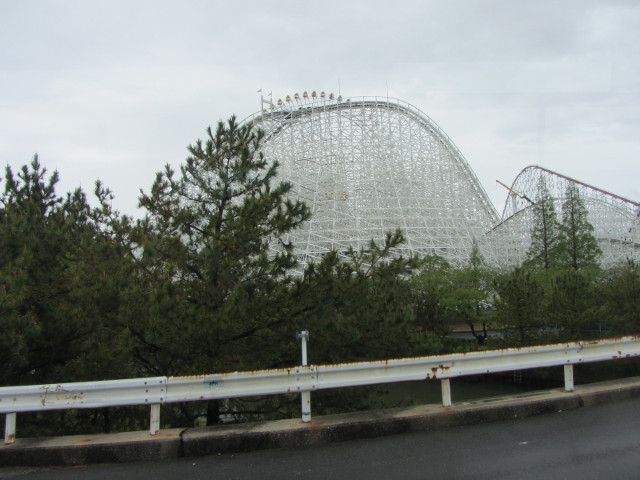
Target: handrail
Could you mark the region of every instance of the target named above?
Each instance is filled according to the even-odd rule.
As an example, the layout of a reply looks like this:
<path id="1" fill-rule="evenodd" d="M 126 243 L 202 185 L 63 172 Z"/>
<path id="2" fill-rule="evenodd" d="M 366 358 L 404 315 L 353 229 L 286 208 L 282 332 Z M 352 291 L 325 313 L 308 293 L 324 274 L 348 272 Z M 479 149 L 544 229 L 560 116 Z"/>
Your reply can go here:
<path id="1" fill-rule="evenodd" d="M 15 441 L 15 419 L 18 412 L 69 409 L 98 408 L 131 405 L 151 405 L 150 435 L 159 432 L 159 408 L 161 404 L 264 395 L 311 392 L 317 390 L 419 380 L 441 379 L 443 406 L 451 406 L 450 378 L 482 374 L 565 365 L 565 391 L 573 391 L 573 365 L 577 364 L 640 356 L 640 335 L 617 338 L 445 355 L 316 366 L 301 366 L 279 369 L 190 376 L 162 377 L 31 386 L 0 387 L 0 414 L 6 414 L 5 431 L 5 444 Z M 310 421 L 310 402 L 307 398 L 302 421 Z M 306 346 L 303 338 L 303 351 Z"/>

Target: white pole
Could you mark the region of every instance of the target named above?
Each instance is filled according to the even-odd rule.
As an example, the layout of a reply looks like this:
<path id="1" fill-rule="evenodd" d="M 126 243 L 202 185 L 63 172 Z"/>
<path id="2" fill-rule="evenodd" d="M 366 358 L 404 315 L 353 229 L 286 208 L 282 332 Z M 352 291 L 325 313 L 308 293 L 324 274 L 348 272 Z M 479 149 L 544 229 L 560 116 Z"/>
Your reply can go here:
<path id="1" fill-rule="evenodd" d="M 442 401 L 444 407 L 450 407 L 452 404 L 451 395 L 450 378 L 444 378 L 446 379 L 441 379 L 441 383 Z"/>
<path id="2" fill-rule="evenodd" d="M 16 413 L 7 413 L 5 419 L 5 429 L 4 444 L 10 444 L 14 443 L 15 439 L 16 415 Z"/>
<path id="3" fill-rule="evenodd" d="M 152 404 L 150 408 L 150 429 L 149 431 L 150 435 L 156 435 L 159 433 L 160 425 L 160 404 Z"/>
<path id="4" fill-rule="evenodd" d="M 306 366 L 308 365 L 307 356 L 307 345 L 308 333 L 309 332 L 305 331 L 301 333 L 302 359 L 302 366 Z"/>
<path id="5" fill-rule="evenodd" d="M 574 377 L 573 366 L 572 364 L 568 364 L 564 366 L 565 391 L 568 392 L 573 392 L 574 390 Z"/>
<path id="6" fill-rule="evenodd" d="M 302 421 L 305 423 L 311 422 L 310 391 L 302 391 L 301 394 L 301 401 Z M 302 355 L 302 366 L 307 366 L 307 343 L 309 336 L 309 331 L 303 331 L 296 334 L 301 341 Z"/>

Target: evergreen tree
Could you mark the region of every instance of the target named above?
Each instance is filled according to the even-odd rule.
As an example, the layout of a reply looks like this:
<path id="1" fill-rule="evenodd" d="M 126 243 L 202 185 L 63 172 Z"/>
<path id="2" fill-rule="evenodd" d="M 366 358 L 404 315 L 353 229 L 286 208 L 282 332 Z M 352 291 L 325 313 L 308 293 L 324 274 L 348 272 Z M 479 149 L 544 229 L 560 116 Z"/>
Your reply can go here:
<path id="1" fill-rule="evenodd" d="M 126 362 L 118 363 L 115 353 L 119 331 L 115 321 L 119 308 L 120 278 L 128 278 L 128 272 L 118 277 L 123 262 L 109 236 L 92 219 L 93 213 L 82 191 L 76 190 L 65 198 L 56 195 L 55 188 L 59 178 L 56 171 L 48 177 L 36 156 L 30 166 L 24 165 L 16 175 L 7 167 L 4 182 L 4 192 L 0 200 L 0 355 L 3 367 L 0 371 L 0 384 L 63 382 L 122 376 L 126 371 L 122 367 Z"/>
<path id="2" fill-rule="evenodd" d="M 583 270 L 569 269 L 557 272 L 552 279 L 549 287 L 546 292 L 546 314 L 549 322 L 556 334 L 556 341 L 564 341 L 588 338 L 597 338 L 601 336 L 601 329 L 603 301 L 600 291 L 594 277 Z"/>
<path id="3" fill-rule="evenodd" d="M 453 269 L 449 263 L 441 257 L 434 255 L 425 257 L 421 260 L 418 273 L 411 278 L 411 285 L 413 292 L 414 313 L 417 324 L 426 331 L 441 336 L 447 335 L 451 330 L 449 314 L 448 310 L 451 304 L 450 297 L 454 288 L 452 280 L 453 274 Z"/>
<path id="4" fill-rule="evenodd" d="M 607 334 L 637 334 L 640 330 L 640 264 L 632 260 L 628 260 L 626 264 L 617 266 L 608 272 L 608 277 L 603 284 L 605 312 L 603 316 L 608 322 L 607 327 Z"/>
<path id="5" fill-rule="evenodd" d="M 410 279 L 421 262 L 416 259 L 392 255 L 392 250 L 398 247 L 403 240 L 402 233 L 388 233 L 383 244 L 371 242 L 366 250 L 348 251 L 345 258 L 334 251 L 327 253 L 318 263 L 309 265 L 302 277 L 296 280 L 288 303 L 282 306 L 294 321 L 297 329 L 307 329 L 312 333 L 308 360 L 313 364 L 338 363 L 435 354 L 441 350 L 440 340 L 426 318 L 420 318 L 416 312 L 421 296 L 416 295 L 416 285 Z M 375 398 L 370 398 L 371 388 L 363 390 L 345 389 L 314 394 L 314 410 L 325 413 L 343 411 L 346 403 L 354 409 L 371 408 L 373 402 L 380 400 L 382 391 L 377 387 Z M 292 361 L 299 362 L 299 348 L 290 348 L 295 356 Z M 421 293 L 426 289 L 426 284 L 420 283 Z M 423 270 L 430 267 L 422 265 Z"/>
<path id="6" fill-rule="evenodd" d="M 518 346 L 533 344 L 545 322 L 541 316 L 541 308 L 543 296 L 543 291 L 536 277 L 528 269 L 521 267 L 516 267 L 510 272 L 499 277 L 495 281 L 495 285 L 497 297 L 496 302 L 496 316 L 498 323 L 503 326 L 507 342 L 513 337 Z"/>
<path id="7" fill-rule="evenodd" d="M 554 200 L 549 191 L 545 179 L 541 176 L 538 182 L 538 200 L 533 206 L 533 225 L 531 233 L 531 244 L 527 253 L 527 263 L 532 266 L 540 267 L 546 270 L 558 268 L 560 259 L 561 227 L 557 217 L 554 204 Z"/>
<path id="8" fill-rule="evenodd" d="M 383 246 L 371 241 L 366 251 L 348 251 L 346 259 L 341 259 L 335 251 L 325 255 L 318 264 L 310 265 L 303 277 L 297 280 L 292 291 L 289 314 L 296 321 L 296 328 L 315 331 L 312 358 L 314 363 L 335 363 L 407 356 L 432 353 L 433 344 L 432 332 L 425 331 L 422 323 L 416 321 L 413 312 L 413 294 L 409 280 L 418 263 L 416 259 L 392 255 L 391 251 L 404 240 L 401 232 L 387 233 Z"/>
<path id="9" fill-rule="evenodd" d="M 577 270 L 588 269 L 598 268 L 598 260 L 602 252 L 593 233 L 594 227 L 588 220 L 588 212 L 581 197 L 576 184 L 570 183 L 566 189 L 564 201 L 562 207 L 562 217 L 560 250 L 562 254 L 563 263 L 567 266 Z"/>
<path id="10" fill-rule="evenodd" d="M 285 340 L 293 336 L 290 320 L 279 308 L 290 280 L 289 273 L 296 262 L 285 235 L 309 218 L 308 208 L 302 203 L 286 198 L 291 186 L 288 182 L 275 183 L 277 164 L 268 165 L 260 150 L 263 133 L 250 124 L 238 125 L 233 116 L 227 123 L 219 123 L 216 131 L 207 130 L 207 140 L 188 147 L 190 153 L 177 178 L 169 166 L 158 174 L 149 194 L 143 193 L 139 204 L 147 210 L 145 218 L 138 223 L 133 236 L 141 247 L 138 313 L 128 326 L 138 339 L 136 353 L 139 362 L 148 372 L 179 375 L 240 370 L 281 366 L 281 349 L 290 345 Z M 209 404 L 208 422 L 216 421 L 218 404 Z"/>

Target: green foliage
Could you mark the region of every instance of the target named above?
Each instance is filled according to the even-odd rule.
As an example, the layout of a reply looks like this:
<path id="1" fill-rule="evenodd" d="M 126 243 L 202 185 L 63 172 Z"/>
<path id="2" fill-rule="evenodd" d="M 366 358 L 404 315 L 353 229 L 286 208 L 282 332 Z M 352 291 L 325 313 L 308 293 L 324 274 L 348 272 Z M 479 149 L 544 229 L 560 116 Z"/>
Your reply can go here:
<path id="1" fill-rule="evenodd" d="M 116 340 L 119 333 L 114 325 L 114 316 L 119 308 L 118 293 L 119 270 L 122 260 L 109 237 L 103 234 L 83 193 L 77 190 L 63 198 L 56 195 L 57 171 L 48 178 L 36 156 L 30 166 L 24 165 L 17 175 L 7 166 L 0 212 L 0 298 L 0 359 L 3 365 L 0 375 L 0 384 L 59 382 L 120 376 L 126 371 L 115 364 L 120 346 Z"/>
<path id="2" fill-rule="evenodd" d="M 556 269 L 560 264 L 561 249 L 559 248 L 561 243 L 561 227 L 558 221 L 553 198 L 550 193 L 545 180 L 541 175 L 538 185 L 538 200 L 533 206 L 533 225 L 531 233 L 531 244 L 527 254 L 527 259 L 526 263 L 531 266 L 546 269 Z"/>
<path id="3" fill-rule="evenodd" d="M 390 252 L 404 240 L 400 231 L 388 234 L 383 245 L 371 242 L 367 250 L 349 251 L 346 259 L 341 259 L 337 252 L 331 252 L 323 257 L 317 264 L 310 265 L 301 278 L 296 279 L 287 308 L 288 313 L 294 320 L 296 328 L 310 330 L 309 361 L 313 364 L 318 364 L 376 360 L 388 358 L 435 354 L 442 349 L 439 338 L 423 321 L 414 315 L 415 299 L 410 278 L 420 263 L 415 259 L 395 256 Z M 344 389 L 313 396 L 314 411 L 325 413 L 345 410 L 345 405 L 354 410 L 371 408 L 372 398 L 380 399 L 380 392 L 370 396 L 376 389 L 360 390 Z"/>
<path id="4" fill-rule="evenodd" d="M 557 340 L 566 341 L 588 338 L 601 337 L 603 318 L 601 308 L 602 303 L 601 290 L 595 282 L 595 277 L 579 270 L 568 269 L 562 271 L 558 271 L 552 279 L 547 290 L 546 315 L 557 336 Z"/>
<path id="5" fill-rule="evenodd" d="M 135 358 L 144 371 L 154 374 L 183 375 L 290 366 L 299 362 L 299 348 L 293 335 L 296 330 L 311 330 L 310 362 L 321 363 L 385 358 L 433 351 L 439 340 L 416 324 L 412 314 L 412 293 L 408 280 L 417 262 L 389 254 L 404 240 L 399 232 L 388 235 L 383 246 L 372 242 L 366 251 L 349 251 L 344 259 L 332 251 L 298 277 L 289 274 L 296 263 L 285 235 L 310 217 L 306 205 L 288 200 L 289 182 L 275 183 L 277 164 L 268 165 L 259 151 L 262 134 L 248 125 L 238 126 L 233 118 L 226 124 L 219 124 L 215 133 L 209 128 L 207 141 L 188 147 L 191 154 L 177 176 L 169 167 L 157 175 L 150 194 L 143 194 L 139 201 L 148 213 L 136 226 L 131 236 L 140 247 L 139 274 L 135 282 L 137 302 L 127 327 L 136 336 Z M 288 411 L 288 405 L 265 401 L 250 406 L 234 402 L 234 412 Z M 206 413 L 210 424 L 226 407 L 210 402 Z M 178 415 L 193 418 L 204 413 L 185 407 Z"/>
<path id="6" fill-rule="evenodd" d="M 315 363 L 331 363 L 368 360 L 432 353 L 437 347 L 437 339 L 413 315 L 413 293 L 408 279 L 417 266 L 415 259 L 392 256 L 391 251 L 403 241 L 403 235 L 397 231 L 387 234 L 384 245 L 380 246 L 372 241 L 367 251 L 349 251 L 346 260 L 341 260 L 335 252 L 328 253 L 317 265 L 310 265 L 303 277 L 297 280 L 291 293 L 290 315 L 295 319 L 296 328 L 313 331 L 311 360 Z"/>
<path id="7" fill-rule="evenodd" d="M 607 331 L 616 334 L 638 334 L 640 330 L 640 265 L 632 260 L 628 260 L 626 264 L 613 268 L 602 283 L 604 312 L 602 316 L 608 320 Z"/>
<path id="8" fill-rule="evenodd" d="M 593 233 L 594 227 L 588 220 L 588 212 L 580 195 L 578 188 L 573 184 L 569 184 L 565 193 L 565 197 L 562 208 L 562 217 L 560 250 L 562 254 L 562 264 L 577 270 L 588 269 L 598 269 L 598 260 L 602 252 Z"/>
<path id="9" fill-rule="evenodd" d="M 538 202 L 533 206 L 534 222 L 531 234 L 532 243 L 524 265 L 543 293 L 535 292 L 539 302 L 536 314 L 545 321 L 537 321 L 532 314 L 530 322 L 537 326 L 536 335 L 538 341 L 563 341 L 602 336 L 604 332 L 611 332 L 609 321 L 603 318 L 604 286 L 598 283 L 600 249 L 593 233 L 594 229 L 588 220 L 588 212 L 576 185 L 568 184 L 562 206 L 562 223 L 558 223 L 553 200 L 542 177 L 538 185 Z M 527 329 L 522 328 L 519 342 L 523 342 Z"/>
<path id="10" fill-rule="evenodd" d="M 453 290 L 452 275 L 453 270 L 450 264 L 438 256 L 426 256 L 420 261 L 418 273 L 412 277 L 411 282 L 413 293 L 414 314 L 416 323 L 424 330 L 442 336 L 449 334 L 451 330 L 450 320 L 448 310 L 450 306 L 450 295 Z"/>
<path id="11" fill-rule="evenodd" d="M 310 330 L 309 361 L 316 364 L 371 360 L 441 353 L 452 345 L 446 337 L 458 325 L 470 329 L 480 345 L 487 339 L 487 325 L 503 330 L 505 346 L 517 346 L 620 334 L 637 334 L 640 327 L 640 268 L 632 261 L 602 274 L 596 266 L 600 252 L 576 186 L 567 189 L 560 226 L 546 185 L 541 181 L 530 250 L 524 266 L 500 274 L 488 268 L 474 239 L 468 264 L 454 267 L 439 257 L 405 258 L 391 254 L 404 240 L 400 231 L 389 233 L 384 242 L 359 251 L 331 252 L 300 274 L 291 274 L 297 263 L 286 236 L 311 216 L 305 205 L 288 199 L 291 184 L 276 181 L 277 163 L 267 164 L 260 152 L 262 133 L 231 119 L 188 148 L 191 155 L 177 173 L 167 166 L 139 201 L 147 214 L 136 222 L 111 210 L 112 193 L 97 181 L 95 192 L 98 206 L 92 208 L 80 189 L 61 197 L 55 193 L 58 173 L 48 176 L 36 158 L 16 174 L 7 166 L 0 208 L 0 384 L 32 384 L 156 375 L 181 375 L 294 366 L 300 362 L 300 348 L 294 337 L 295 330 Z M 283 396 L 163 407 L 163 421 L 173 426 L 192 424 L 206 415 L 209 424 L 225 413 L 244 419 L 298 415 L 299 398 Z M 68 432 L 126 429 L 141 425 L 135 409 L 106 409 L 95 412 L 60 413 L 52 423 Z M 314 399 L 314 412 L 344 411 L 345 401 L 354 409 L 366 408 L 381 398 L 378 389 L 327 392 Z M 35 414 L 19 419 L 46 432 L 47 418 Z"/>
<path id="12" fill-rule="evenodd" d="M 474 240 L 468 264 L 455 268 L 439 257 L 426 257 L 422 262 L 420 272 L 411 280 L 414 291 L 414 313 L 418 322 L 421 322 L 424 328 L 439 335 L 446 335 L 454 328 L 465 324 L 480 345 L 484 344 L 488 336 L 487 325 L 493 315 L 492 306 L 493 291 L 492 278 L 494 274 L 487 266 L 479 250 L 477 242 Z M 479 325 L 483 331 L 475 330 Z"/>
<path id="13" fill-rule="evenodd" d="M 454 321 L 464 321 L 479 344 L 484 344 L 488 336 L 487 331 L 487 323 L 492 317 L 492 298 L 494 294 L 491 278 L 495 274 L 489 269 L 479 251 L 477 241 L 474 239 L 469 260 L 467 265 L 454 271 L 452 279 L 453 288 L 450 300 L 449 311 Z M 482 324 L 482 332 L 476 332 L 477 324 Z"/>
<path id="14" fill-rule="evenodd" d="M 545 325 L 544 320 L 541 316 L 541 308 L 543 297 L 543 290 L 535 276 L 530 270 L 522 267 L 516 267 L 508 273 L 498 276 L 495 281 L 495 286 L 497 295 L 496 304 L 496 321 L 503 329 L 507 341 L 514 340 L 519 347 L 534 343 L 540 331 Z"/>
<path id="15" fill-rule="evenodd" d="M 136 356 L 148 372 L 178 375 L 270 367 L 280 364 L 278 349 L 274 347 L 281 338 L 280 332 L 287 320 L 279 308 L 289 278 L 287 273 L 296 263 L 284 236 L 309 217 L 307 206 L 286 199 L 291 184 L 283 182 L 273 186 L 277 164 L 268 165 L 259 151 L 263 133 L 246 124 L 240 127 L 232 117 L 227 124 L 220 123 L 215 133 L 209 128 L 206 142 L 198 141 L 189 148 L 191 155 L 181 169 L 180 178 L 168 167 L 158 174 L 150 193 L 140 196 L 140 205 L 147 210 L 147 216 L 137 224 L 133 237 L 141 248 L 138 315 L 128 325 L 138 340 Z"/>

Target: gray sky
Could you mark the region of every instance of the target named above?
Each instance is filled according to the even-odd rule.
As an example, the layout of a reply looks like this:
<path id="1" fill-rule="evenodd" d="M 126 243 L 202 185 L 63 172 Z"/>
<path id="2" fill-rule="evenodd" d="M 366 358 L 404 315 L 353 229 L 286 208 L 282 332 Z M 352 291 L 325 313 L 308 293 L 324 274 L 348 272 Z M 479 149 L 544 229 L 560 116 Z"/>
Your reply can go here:
<path id="1" fill-rule="evenodd" d="M 60 195 L 80 185 L 89 194 L 97 177 L 115 192 L 115 208 L 133 216 L 143 214 L 136 207 L 140 188 L 148 192 L 157 172 L 168 162 L 177 168 L 187 156 L 186 146 L 204 136 L 206 127 L 235 114 L 241 120 L 260 109 L 260 88 L 278 98 L 313 90 L 340 93 L 345 97 L 387 95 L 405 100 L 431 117 L 451 137 L 468 161 L 500 213 L 507 193 L 495 180 L 510 184 L 525 166 L 536 164 L 640 202 L 640 1 L 528 0 L 321 1 L 168 0 L 0 0 L 0 164 L 18 168 L 38 153 L 42 164 L 61 174 Z"/>

